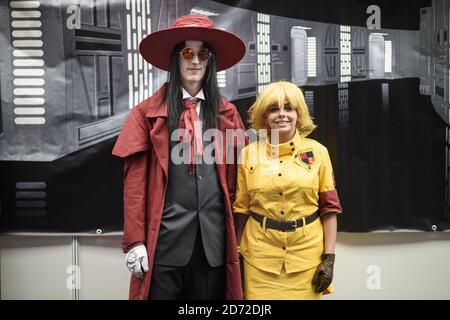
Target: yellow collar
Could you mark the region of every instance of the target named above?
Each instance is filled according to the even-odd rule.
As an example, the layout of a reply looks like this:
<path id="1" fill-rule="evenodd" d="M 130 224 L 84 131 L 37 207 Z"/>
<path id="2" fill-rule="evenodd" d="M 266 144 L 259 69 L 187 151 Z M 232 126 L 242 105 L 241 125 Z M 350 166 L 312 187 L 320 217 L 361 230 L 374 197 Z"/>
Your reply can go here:
<path id="1" fill-rule="evenodd" d="M 266 149 L 269 156 L 277 156 L 294 155 L 300 147 L 301 146 L 302 138 L 297 130 L 293 138 L 290 140 L 284 143 L 280 144 L 271 144 L 267 138 L 266 140 Z"/>

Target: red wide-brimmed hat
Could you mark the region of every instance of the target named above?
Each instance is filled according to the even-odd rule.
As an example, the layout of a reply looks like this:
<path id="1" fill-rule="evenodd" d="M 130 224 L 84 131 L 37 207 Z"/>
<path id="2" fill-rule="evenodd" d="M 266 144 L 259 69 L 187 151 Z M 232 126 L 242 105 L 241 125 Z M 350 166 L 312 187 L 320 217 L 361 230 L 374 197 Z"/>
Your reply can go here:
<path id="1" fill-rule="evenodd" d="M 206 42 L 211 48 L 216 58 L 217 64 L 217 72 L 231 67 L 240 61 L 245 53 L 245 46 L 242 40 L 235 34 L 216 28 L 212 20 L 205 16 L 199 15 L 188 15 L 180 17 L 173 23 L 172 27 L 153 32 L 141 41 L 139 48 L 141 54 L 147 62 L 158 68 L 168 71 L 170 67 L 170 60 L 173 49 L 179 43 L 188 40 L 197 40 Z"/>

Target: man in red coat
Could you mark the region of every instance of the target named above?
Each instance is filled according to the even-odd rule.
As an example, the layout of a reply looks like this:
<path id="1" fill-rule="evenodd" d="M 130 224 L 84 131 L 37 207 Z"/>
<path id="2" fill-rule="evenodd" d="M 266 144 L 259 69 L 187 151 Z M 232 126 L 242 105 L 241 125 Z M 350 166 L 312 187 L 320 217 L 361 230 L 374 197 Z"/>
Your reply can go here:
<path id="1" fill-rule="evenodd" d="M 235 188 L 237 153 L 246 141 L 235 137 L 245 130 L 235 106 L 220 96 L 215 72 L 227 69 L 240 61 L 245 53 L 245 46 L 240 38 L 229 32 L 215 28 L 214 24 L 208 17 L 191 15 L 178 18 L 170 28 L 157 31 L 147 36 L 140 44 L 140 52 L 148 62 L 161 69 L 169 71 L 168 81 L 151 97 L 138 104 L 131 112 L 120 134 L 112 153 L 124 159 L 124 228 L 123 251 L 127 253 L 126 260 L 127 266 L 132 273 L 130 287 L 130 299 L 242 299 L 242 290 L 239 263 L 232 210 Z M 232 140 L 227 133 L 234 130 Z"/>

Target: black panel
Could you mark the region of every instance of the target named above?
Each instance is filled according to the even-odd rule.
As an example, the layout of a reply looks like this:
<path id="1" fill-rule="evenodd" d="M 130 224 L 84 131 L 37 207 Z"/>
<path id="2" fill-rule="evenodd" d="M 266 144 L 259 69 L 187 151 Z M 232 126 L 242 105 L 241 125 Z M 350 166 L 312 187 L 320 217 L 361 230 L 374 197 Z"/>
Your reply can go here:
<path id="1" fill-rule="evenodd" d="M 122 230 L 122 210 L 123 206 L 122 197 L 123 169 L 121 160 L 111 155 L 111 151 L 116 139 L 114 138 L 100 143 L 71 155 L 53 162 L 0 162 L 0 189 L 1 199 L 0 232 L 67 232 L 72 233 L 81 232 L 94 233 L 98 228 L 105 232 Z"/>
<path id="2" fill-rule="evenodd" d="M 256 87 L 250 87 L 248 88 L 242 88 L 238 89 L 238 93 L 239 95 L 243 94 L 248 93 L 256 92 Z"/>
<path id="3" fill-rule="evenodd" d="M 339 231 L 359 232 L 392 229 L 414 229 L 431 231 L 434 224 L 439 231 L 450 228 L 450 222 L 446 212 L 445 124 L 434 111 L 429 96 L 419 95 L 419 79 L 403 79 L 401 80 L 377 80 L 348 83 L 349 112 L 347 123 L 343 124 L 339 123 L 338 85 L 314 87 L 303 87 L 304 91 L 314 91 L 314 120 L 318 127 L 310 136 L 323 144 L 328 148 L 333 165 L 339 195 L 343 208 L 343 214 L 339 216 Z M 235 101 L 237 107 L 246 124 L 248 107 L 254 102 L 254 97 Z M 382 83 L 387 83 L 389 88 L 389 100 L 383 103 L 382 94 Z"/>
<path id="4" fill-rule="evenodd" d="M 1 85 L 0 88 L 0 140 L 3 133 L 3 110 L 2 106 L 1 91 Z M 1 80 L 1 75 L 2 71 L 0 67 L 0 78 Z M 0 207 L 0 211 L 1 213 L 1 209 Z"/>
<path id="5" fill-rule="evenodd" d="M 75 32 L 75 36 L 80 37 L 98 38 L 103 39 L 119 40 L 121 39 L 121 35 L 116 33 L 102 32 L 87 30 L 80 29 L 76 29 Z"/>
<path id="6" fill-rule="evenodd" d="M 445 92 L 443 88 L 438 86 L 435 86 L 435 93 L 443 98 L 445 97 Z"/>
<path id="7" fill-rule="evenodd" d="M 97 43 L 85 42 L 77 41 L 76 44 L 76 50 L 84 50 L 95 51 L 93 50 L 100 51 L 116 51 L 122 53 L 122 46 L 119 44 L 101 44 Z"/>
<path id="8" fill-rule="evenodd" d="M 349 84 L 349 123 L 348 132 L 341 136 L 340 146 L 345 142 L 349 149 L 338 157 L 340 162 L 334 163 L 338 188 L 343 203 L 344 213 L 340 218 L 340 231 L 364 231 L 395 228 L 416 229 L 431 231 L 434 224 L 440 231 L 449 227 L 449 220 L 445 212 L 445 124 L 434 111 L 428 96 L 421 96 L 418 91 L 419 79 L 404 79 L 403 80 L 354 82 Z M 383 106 L 381 92 L 381 83 L 389 83 L 389 107 Z M 347 180 L 344 184 L 340 183 L 342 175 Z M 340 171 L 342 167 L 348 168 L 345 172 Z M 345 150 L 338 149 L 339 154 Z"/>
<path id="9" fill-rule="evenodd" d="M 394 1 L 390 0 L 341 0 L 337 1 L 323 0 L 279 0 L 275 1 L 271 0 L 216 0 L 214 1 L 263 13 L 293 18 L 345 25 L 361 26 L 366 27 L 366 21 L 369 16 L 366 12 L 367 8 L 371 5 L 379 5 L 381 13 L 381 24 L 382 28 L 419 30 L 420 20 L 420 13 L 422 8 L 431 6 L 431 0 L 398 0 Z"/>

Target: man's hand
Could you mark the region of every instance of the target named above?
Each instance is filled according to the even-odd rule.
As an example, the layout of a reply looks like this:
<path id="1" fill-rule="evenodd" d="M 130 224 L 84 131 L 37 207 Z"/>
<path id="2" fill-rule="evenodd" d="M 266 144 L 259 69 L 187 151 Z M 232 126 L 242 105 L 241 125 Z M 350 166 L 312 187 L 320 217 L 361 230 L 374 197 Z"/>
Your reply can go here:
<path id="1" fill-rule="evenodd" d="M 148 257 L 146 247 L 142 244 L 132 248 L 127 254 L 126 257 L 126 265 L 130 272 L 135 276 L 141 279 L 144 277 L 144 272 L 148 272 L 149 268 L 148 263 Z"/>
<path id="2" fill-rule="evenodd" d="M 316 293 L 320 293 L 327 289 L 331 283 L 333 278 L 333 271 L 335 258 L 335 254 L 322 254 L 322 261 L 318 267 L 313 278 L 312 284 L 315 285 L 315 289 Z"/>

